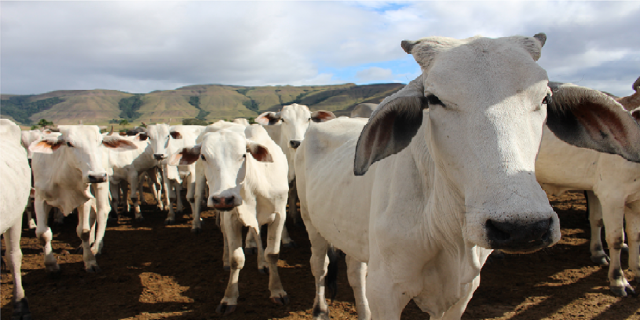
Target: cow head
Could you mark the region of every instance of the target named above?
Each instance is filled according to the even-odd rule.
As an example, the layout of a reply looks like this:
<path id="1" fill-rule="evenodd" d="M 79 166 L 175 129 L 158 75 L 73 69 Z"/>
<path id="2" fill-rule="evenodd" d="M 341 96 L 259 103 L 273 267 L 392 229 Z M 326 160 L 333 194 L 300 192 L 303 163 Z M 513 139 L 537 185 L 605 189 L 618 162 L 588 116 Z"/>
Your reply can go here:
<path id="1" fill-rule="evenodd" d="M 536 181 L 534 167 L 545 121 L 558 137 L 572 144 L 601 151 L 618 153 L 634 161 L 640 160 L 639 128 L 630 115 L 611 98 L 603 94 L 594 99 L 575 96 L 569 88 L 548 83 L 547 74 L 536 62 L 546 39 L 543 33 L 533 37 L 483 38 L 457 39 L 434 37 L 402 42 L 403 49 L 414 56 L 423 73 L 400 91 L 384 100 L 373 114 L 362 132 L 357 145 L 354 170 L 355 175 L 363 175 L 373 163 L 406 148 L 423 124 L 423 135 L 415 138 L 425 139 L 428 153 L 435 167 L 435 175 L 429 178 L 435 189 L 448 190 L 460 203 L 457 215 L 437 218 L 455 222 L 468 244 L 514 252 L 530 252 L 558 242 L 560 235 L 559 220 L 549 204 L 545 194 Z"/>
<path id="2" fill-rule="evenodd" d="M 266 112 L 260 115 L 255 121 L 260 124 L 265 125 L 280 125 L 280 136 L 279 140 L 274 139 L 283 150 L 287 156 L 289 164 L 289 181 L 292 181 L 294 177 L 294 171 L 293 160 L 296 150 L 300 145 L 304 139 L 307 130 L 311 122 L 324 122 L 336 118 L 332 112 L 322 110 L 311 113 L 307 106 L 294 103 L 283 107 L 281 111 L 277 113 L 273 112 Z"/>
<path id="3" fill-rule="evenodd" d="M 98 126 L 72 125 L 67 126 L 59 126 L 60 130 L 60 135 L 49 135 L 39 140 L 32 143 L 29 148 L 33 152 L 49 154 L 56 152 L 64 153 L 65 159 L 71 167 L 75 167 L 82 172 L 83 182 L 88 183 L 101 183 L 107 181 L 107 173 L 103 165 L 102 158 L 102 147 L 108 148 L 118 151 L 134 150 L 138 147 L 132 142 L 117 136 L 101 135 Z"/>
<path id="4" fill-rule="evenodd" d="M 168 155 L 167 149 L 172 138 L 170 134 L 170 126 L 166 124 L 157 124 L 155 125 L 148 125 L 146 129 L 146 133 L 141 133 L 139 138 L 144 139 L 148 138 L 150 142 L 151 147 L 153 151 L 154 158 L 157 160 L 161 160 L 165 159 Z"/>
<path id="5" fill-rule="evenodd" d="M 241 192 L 241 187 L 245 180 L 247 172 L 247 163 L 252 161 L 273 162 L 272 157 L 268 149 L 264 146 L 248 139 L 241 133 L 222 130 L 223 131 L 205 133 L 200 139 L 201 143 L 193 147 L 183 149 L 178 153 L 171 155 L 169 165 L 189 165 L 199 160 L 204 171 L 209 189 L 208 206 L 218 210 L 227 211 L 241 205 L 243 200 Z"/>

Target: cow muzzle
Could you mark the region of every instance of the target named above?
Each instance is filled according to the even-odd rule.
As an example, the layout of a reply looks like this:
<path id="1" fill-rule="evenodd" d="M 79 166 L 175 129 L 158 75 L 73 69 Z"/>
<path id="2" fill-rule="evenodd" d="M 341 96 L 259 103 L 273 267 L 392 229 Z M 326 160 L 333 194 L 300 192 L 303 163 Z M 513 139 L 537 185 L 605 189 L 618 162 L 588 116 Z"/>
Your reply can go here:
<path id="1" fill-rule="evenodd" d="M 165 156 L 164 154 L 154 154 L 153 157 L 154 155 L 154 159 L 159 160 L 163 160 Z"/>
<path id="2" fill-rule="evenodd" d="M 89 174 L 88 177 L 89 183 L 102 183 L 107 182 L 107 174 L 105 173 L 102 173 L 98 174 Z"/>
<path id="3" fill-rule="evenodd" d="M 553 219 L 551 218 L 530 222 L 502 222 L 490 219 L 486 221 L 485 228 L 491 249 L 500 249 L 508 253 L 527 253 L 535 251 L 553 244 L 553 230 L 554 226 Z"/>
<path id="4" fill-rule="evenodd" d="M 300 146 L 301 142 L 302 141 L 296 140 L 290 140 L 289 143 L 290 147 L 294 149 L 296 149 Z"/>
<path id="5" fill-rule="evenodd" d="M 215 196 L 211 198 L 213 205 L 213 206 L 216 210 L 225 211 L 229 211 L 238 206 L 238 204 L 236 204 L 235 198 L 234 196 L 226 197 L 215 197 Z"/>

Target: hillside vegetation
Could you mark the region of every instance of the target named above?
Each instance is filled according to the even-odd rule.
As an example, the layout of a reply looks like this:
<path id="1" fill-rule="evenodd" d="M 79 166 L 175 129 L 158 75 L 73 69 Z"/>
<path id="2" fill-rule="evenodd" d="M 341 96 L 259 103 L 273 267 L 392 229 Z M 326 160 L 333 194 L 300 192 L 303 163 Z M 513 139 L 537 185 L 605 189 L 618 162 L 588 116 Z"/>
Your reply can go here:
<path id="1" fill-rule="evenodd" d="M 36 124 L 40 119 L 46 119 L 58 124 L 105 124 L 116 119 L 124 119 L 137 122 L 141 121 L 149 123 L 166 122 L 176 123 L 184 119 L 195 119 L 211 121 L 241 117 L 255 117 L 266 111 L 276 111 L 285 105 L 296 103 L 307 105 L 312 110 L 329 110 L 339 115 L 345 115 L 359 103 L 368 102 L 378 102 L 402 88 L 404 84 L 384 84 L 366 85 L 345 84 L 329 86 L 270 86 L 250 87 L 223 85 L 194 85 L 171 90 L 155 91 L 145 94 L 134 94 L 112 90 L 90 90 L 56 91 L 38 95 L 1 95 L 0 115 L 4 118 L 12 118 L 24 125 Z"/>

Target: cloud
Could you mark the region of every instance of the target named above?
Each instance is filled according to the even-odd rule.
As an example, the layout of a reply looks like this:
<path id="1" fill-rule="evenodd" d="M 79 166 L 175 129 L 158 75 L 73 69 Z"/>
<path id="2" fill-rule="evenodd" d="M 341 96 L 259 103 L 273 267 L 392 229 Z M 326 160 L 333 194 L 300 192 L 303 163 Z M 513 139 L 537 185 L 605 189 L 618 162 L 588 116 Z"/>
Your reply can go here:
<path id="1" fill-rule="evenodd" d="M 436 35 L 463 38 L 480 34 L 493 37 L 546 32 L 549 37 L 539 62 L 553 80 L 598 84 L 619 95 L 630 94 L 630 84 L 639 76 L 640 42 L 634 40 L 640 27 L 640 2 L 446 2 L 370 1 L 354 2 L 155 2 L 4 2 L 0 3 L 1 23 L 0 93 L 39 93 L 61 89 L 114 89 L 132 92 L 172 89 L 182 85 L 215 83 L 245 85 L 288 84 L 327 84 L 374 81 L 378 82 L 409 81 L 419 74 L 419 67 L 400 49 L 400 41 Z"/>

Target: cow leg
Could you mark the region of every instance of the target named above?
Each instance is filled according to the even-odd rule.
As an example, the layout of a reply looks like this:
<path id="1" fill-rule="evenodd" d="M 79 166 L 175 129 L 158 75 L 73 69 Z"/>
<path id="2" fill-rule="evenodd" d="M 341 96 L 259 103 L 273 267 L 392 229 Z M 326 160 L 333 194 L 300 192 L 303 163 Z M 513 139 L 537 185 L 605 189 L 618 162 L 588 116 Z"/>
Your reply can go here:
<path id="1" fill-rule="evenodd" d="M 29 197 L 29 198 L 26 210 L 25 210 L 27 218 L 28 228 L 31 229 L 35 229 L 37 226 L 35 219 L 35 211 L 32 197 Z M 33 191 L 33 187 L 31 190 Z"/>
<path id="2" fill-rule="evenodd" d="M 288 248 L 295 247 L 296 245 L 295 241 L 290 238 L 286 225 L 284 227 L 283 225 L 282 236 L 282 246 Z"/>
<path id="3" fill-rule="evenodd" d="M 123 211 L 128 215 L 130 212 L 130 208 L 128 200 L 129 195 L 128 191 L 129 191 L 128 183 L 125 181 L 121 181 L 119 185 L 122 193 L 120 200 L 120 202 L 123 208 Z"/>
<path id="4" fill-rule="evenodd" d="M 284 224 L 286 217 L 286 203 L 283 199 L 280 205 L 276 202 L 276 211 L 274 220 L 268 225 L 267 240 L 267 246 L 264 253 L 264 257 L 268 264 L 269 272 L 269 289 L 271 293 L 270 297 L 273 302 L 280 305 L 289 304 L 289 298 L 287 294 L 284 290 L 279 276 L 277 264 L 280 248 L 281 240 Z M 261 256 L 261 240 L 259 235 L 255 235 L 258 246 L 258 255 Z"/>
<path id="5" fill-rule="evenodd" d="M 359 261 L 347 255 L 346 258 L 348 281 L 353 290 L 356 303 L 356 307 L 358 315 L 358 320 L 367 320 L 371 319 L 371 314 L 366 296 L 366 286 L 367 264 Z"/>
<path id="6" fill-rule="evenodd" d="M 153 168 L 146 172 L 148 173 L 150 182 L 149 183 L 155 199 L 159 210 L 164 210 L 164 204 L 162 201 L 162 192 L 161 175 L 157 168 Z"/>
<path id="7" fill-rule="evenodd" d="M 183 208 L 181 198 L 181 192 L 182 188 L 181 184 L 176 182 L 172 182 L 171 184 L 173 185 L 175 189 L 175 193 L 176 211 L 181 212 Z M 174 224 L 175 222 L 175 212 L 171 203 L 170 202 L 169 208 L 169 212 L 167 217 L 165 221 L 165 224 Z"/>
<path id="8" fill-rule="evenodd" d="M 94 200 L 92 199 L 77 208 L 78 212 L 78 225 L 76 230 L 78 237 L 82 239 L 83 254 L 83 258 L 85 266 L 85 270 L 91 273 L 100 271 L 98 266 L 94 255 L 91 249 L 91 231 L 92 227 L 90 222 L 91 218 L 92 205 Z"/>
<path id="9" fill-rule="evenodd" d="M 195 189 L 196 177 L 195 170 L 192 170 L 192 173 L 186 178 L 187 182 L 187 192 L 186 196 L 189 203 L 191 209 L 192 217 L 193 217 L 195 210 L 195 195 L 196 187 Z"/>
<path id="10" fill-rule="evenodd" d="M 201 213 L 202 200 L 204 188 L 206 182 L 206 178 L 204 174 L 200 175 L 196 175 L 194 198 L 192 217 L 193 217 L 192 223 L 192 227 L 191 231 L 196 234 L 200 234 L 202 226 Z M 200 172 L 198 169 L 197 167 L 198 172 Z M 198 166 L 198 164 L 195 165 Z"/>
<path id="11" fill-rule="evenodd" d="M 629 253 L 629 267 L 634 272 L 636 283 L 640 283 L 640 201 L 636 201 L 629 206 L 625 213 L 626 225 L 626 229 L 628 237 Z"/>
<path id="12" fill-rule="evenodd" d="M 57 260 L 53 254 L 51 244 L 52 238 L 52 234 L 51 230 L 48 226 L 48 215 L 51 208 L 43 199 L 36 195 L 34 203 L 37 221 L 36 236 L 40 241 L 43 246 L 45 270 L 51 273 L 58 273 L 60 269 Z"/>
<path id="13" fill-rule="evenodd" d="M 116 214 L 118 216 L 122 215 L 119 209 L 120 191 L 119 183 L 117 182 L 111 181 L 109 182 L 110 186 L 111 204 L 112 211 L 113 210 Z"/>
<path id="14" fill-rule="evenodd" d="M 247 235 L 247 240 L 249 239 L 249 235 L 251 235 L 251 240 L 255 246 L 253 249 L 255 254 L 257 252 L 257 264 L 259 272 L 263 274 L 269 274 L 269 267 L 265 259 L 264 251 L 262 243 L 262 239 L 260 233 L 260 227 L 256 228 L 252 227 L 249 227 L 249 231 Z M 246 247 L 245 250 L 246 253 Z"/>
<path id="15" fill-rule="evenodd" d="M 252 233 L 250 228 L 250 230 L 246 235 L 245 244 L 245 248 L 244 250 L 246 254 L 254 254 L 258 251 L 258 247 L 255 239 L 259 237 L 259 234 L 259 232 L 257 233 L 258 235 L 257 237 L 255 237 L 253 231 Z"/>
<path id="16" fill-rule="evenodd" d="M 324 239 L 311 223 L 305 219 L 305 214 L 302 214 L 304 220 L 311 244 L 312 255 L 310 260 L 311 270 L 314 277 L 315 277 L 316 291 L 313 308 L 313 319 L 325 320 L 329 320 L 329 310 L 325 298 L 325 279 L 329 262 L 327 255 L 327 251 L 329 246 L 328 242 Z"/>
<path id="17" fill-rule="evenodd" d="M 21 272 L 22 254 L 20 247 L 20 243 L 22 227 L 21 218 L 16 224 L 11 227 L 4 233 L 5 239 L 5 245 L 7 249 L 6 254 L 8 264 L 13 280 L 14 285 L 13 292 L 13 310 L 12 319 L 31 319 L 28 303 L 22 284 Z"/>
<path id="18" fill-rule="evenodd" d="M 132 170 L 128 172 L 127 179 L 131 188 L 129 196 L 134 212 L 134 216 L 137 221 L 142 221 L 144 220 L 141 214 L 140 206 L 138 197 L 139 181 L 139 177 L 138 172 Z"/>
<path id="19" fill-rule="evenodd" d="M 288 209 L 287 213 L 289 218 L 294 222 L 294 224 L 298 225 L 300 217 L 299 217 L 297 209 L 298 194 L 297 193 L 296 181 L 295 178 L 289 184 L 288 205 Z"/>
<path id="20" fill-rule="evenodd" d="M 609 259 L 604 250 L 601 238 L 602 228 L 604 224 L 602 217 L 602 210 L 600 202 L 595 194 L 591 191 L 585 191 L 588 203 L 588 213 L 591 229 L 591 238 L 590 242 L 591 260 L 598 265 L 605 266 L 609 265 Z"/>
<path id="21" fill-rule="evenodd" d="M 230 271 L 230 265 L 229 250 L 227 238 L 225 235 L 224 223 L 221 212 L 216 212 L 216 216 L 219 222 L 219 225 L 220 229 L 223 234 L 223 259 L 222 257 L 224 271 Z"/>
<path id="22" fill-rule="evenodd" d="M 623 224 L 625 207 L 624 200 L 609 197 L 607 203 L 601 200 L 607 244 L 609 248 L 610 262 L 608 277 L 610 282 L 610 290 L 617 296 L 627 296 L 627 292 L 633 292 L 633 288 L 629 285 L 621 267 L 621 252 L 624 242 Z M 606 199 L 608 198 L 598 197 L 601 199 Z"/>
<path id="23" fill-rule="evenodd" d="M 108 215 L 111 209 L 109 205 L 108 196 L 108 185 L 105 183 L 99 183 L 97 184 L 93 184 L 95 197 L 96 209 L 96 217 L 95 240 L 91 249 L 93 254 L 97 255 L 101 253 L 103 246 L 103 241 L 107 223 Z"/>
<path id="24" fill-rule="evenodd" d="M 245 257 L 242 248 L 242 225 L 237 219 L 233 218 L 233 213 L 228 211 L 223 213 L 222 212 L 224 221 L 224 234 L 227 239 L 228 245 L 228 249 L 231 254 L 230 277 L 224 296 L 216 310 L 217 313 L 228 314 L 236 310 L 237 305 L 237 300 L 239 295 L 238 286 L 238 281 L 240 270 L 244 267 Z"/>

